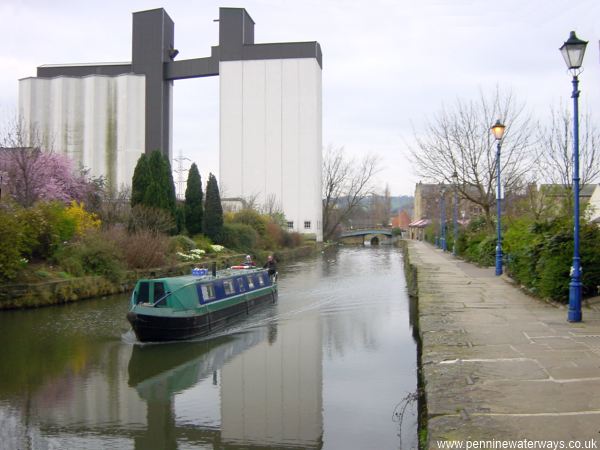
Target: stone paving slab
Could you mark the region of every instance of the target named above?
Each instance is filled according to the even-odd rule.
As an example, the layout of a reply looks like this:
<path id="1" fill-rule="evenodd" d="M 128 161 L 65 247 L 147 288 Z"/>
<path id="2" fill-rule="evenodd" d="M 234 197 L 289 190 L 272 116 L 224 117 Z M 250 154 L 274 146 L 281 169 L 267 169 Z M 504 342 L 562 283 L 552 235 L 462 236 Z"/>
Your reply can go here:
<path id="1" fill-rule="evenodd" d="M 407 241 L 410 264 L 416 267 L 419 302 L 419 324 L 422 343 L 422 366 L 427 404 L 429 448 L 441 448 L 437 441 L 446 440 L 540 440 L 579 440 L 583 446 L 592 439 L 600 449 L 600 301 L 592 301 L 583 308 L 583 323 L 567 323 L 567 309 L 528 296 L 506 277 L 495 277 L 493 268 L 479 268 L 459 260 L 423 242 Z"/>

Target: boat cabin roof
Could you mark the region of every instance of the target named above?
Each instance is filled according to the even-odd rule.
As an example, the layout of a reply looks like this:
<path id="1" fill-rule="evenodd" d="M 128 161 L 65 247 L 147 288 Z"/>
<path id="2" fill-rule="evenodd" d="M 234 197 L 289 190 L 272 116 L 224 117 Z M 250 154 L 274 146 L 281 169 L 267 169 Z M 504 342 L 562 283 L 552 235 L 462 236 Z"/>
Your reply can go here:
<path id="1" fill-rule="evenodd" d="M 188 285 L 191 283 L 206 282 L 229 278 L 242 275 L 254 274 L 266 271 L 266 269 L 258 268 L 252 269 L 224 269 L 217 272 L 216 276 L 213 277 L 210 272 L 206 275 L 187 275 L 172 277 L 153 278 L 143 279 L 139 279 L 137 283 L 144 282 L 162 282 L 171 287 L 171 290 Z"/>
<path id="2" fill-rule="evenodd" d="M 159 303 L 165 306 L 187 309 L 197 307 L 201 305 L 271 285 L 266 269 L 256 268 L 252 269 L 227 269 L 219 271 L 216 276 L 209 275 L 189 275 L 138 280 L 132 298 L 132 303 Z M 160 301 L 164 296 L 164 301 Z"/>

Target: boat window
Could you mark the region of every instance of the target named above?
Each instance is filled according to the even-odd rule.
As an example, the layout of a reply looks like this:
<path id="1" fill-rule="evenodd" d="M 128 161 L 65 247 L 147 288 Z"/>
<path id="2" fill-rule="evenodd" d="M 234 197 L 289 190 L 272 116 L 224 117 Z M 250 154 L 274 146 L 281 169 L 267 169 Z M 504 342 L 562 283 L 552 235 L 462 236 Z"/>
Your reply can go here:
<path id="1" fill-rule="evenodd" d="M 225 291 L 225 295 L 230 295 L 235 293 L 235 289 L 233 284 L 233 280 L 229 279 L 223 281 L 224 291 Z"/>
<path id="2" fill-rule="evenodd" d="M 214 286 L 211 284 L 203 284 L 202 286 L 201 284 L 202 297 L 204 301 L 210 300 L 216 298 L 215 293 Z"/>
<path id="3" fill-rule="evenodd" d="M 149 301 L 149 282 L 140 282 L 139 285 L 136 302 L 139 303 L 148 303 Z"/>
<path id="4" fill-rule="evenodd" d="M 154 298 L 153 296 L 154 302 L 155 302 L 159 300 L 165 295 L 164 284 L 161 282 L 155 282 L 154 285 Z"/>
<path id="5" fill-rule="evenodd" d="M 262 275 L 261 273 L 258 277 L 258 282 L 259 286 L 264 286 L 265 283 Z"/>
<path id="6" fill-rule="evenodd" d="M 249 289 L 254 289 L 254 281 L 252 276 L 247 276 L 247 280 Z"/>
<path id="7" fill-rule="evenodd" d="M 239 292 L 244 292 L 246 290 L 245 287 L 243 278 L 239 278 L 237 279 L 238 287 Z"/>

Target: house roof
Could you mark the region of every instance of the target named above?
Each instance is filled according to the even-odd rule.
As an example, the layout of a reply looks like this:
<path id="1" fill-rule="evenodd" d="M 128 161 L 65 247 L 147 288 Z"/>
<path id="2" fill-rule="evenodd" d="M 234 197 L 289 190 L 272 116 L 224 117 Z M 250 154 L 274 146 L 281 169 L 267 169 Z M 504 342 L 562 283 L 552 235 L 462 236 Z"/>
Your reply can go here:
<path id="1" fill-rule="evenodd" d="M 419 219 L 421 220 L 414 221 L 409 224 L 409 227 L 418 228 L 423 228 L 431 224 L 431 220 L 427 219 Z"/>

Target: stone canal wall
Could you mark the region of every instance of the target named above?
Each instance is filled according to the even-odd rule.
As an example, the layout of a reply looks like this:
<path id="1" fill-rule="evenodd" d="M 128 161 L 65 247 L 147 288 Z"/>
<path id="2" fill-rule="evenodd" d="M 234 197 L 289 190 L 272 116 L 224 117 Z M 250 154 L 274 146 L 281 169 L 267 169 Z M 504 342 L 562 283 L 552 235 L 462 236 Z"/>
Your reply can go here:
<path id="1" fill-rule="evenodd" d="M 413 336 L 417 343 L 417 378 L 418 400 L 418 432 L 419 448 L 423 450 L 427 448 L 427 402 L 425 384 L 422 367 L 422 347 L 421 330 L 419 320 L 418 272 L 417 266 L 411 263 L 410 254 L 408 248 L 408 241 L 404 240 L 399 240 L 398 245 L 402 250 L 404 262 L 403 267 L 410 301 L 415 305 L 416 313 L 412 315 Z"/>

